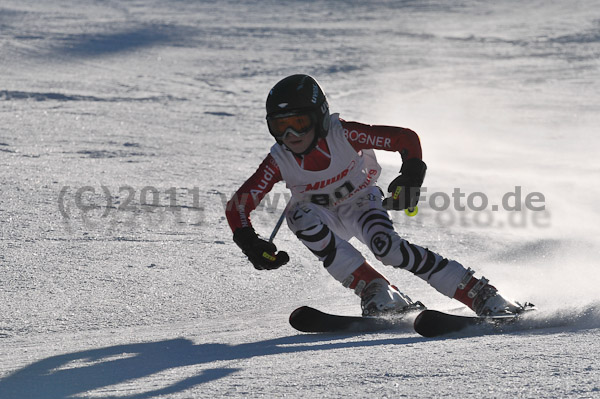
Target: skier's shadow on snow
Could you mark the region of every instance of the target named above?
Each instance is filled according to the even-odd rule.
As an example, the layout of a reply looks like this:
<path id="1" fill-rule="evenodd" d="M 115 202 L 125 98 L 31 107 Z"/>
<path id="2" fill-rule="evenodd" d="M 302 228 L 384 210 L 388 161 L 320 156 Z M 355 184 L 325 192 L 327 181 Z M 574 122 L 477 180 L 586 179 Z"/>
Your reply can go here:
<path id="1" fill-rule="evenodd" d="M 341 336 L 313 335 L 297 335 L 275 339 L 237 345 L 217 344 L 195 344 L 190 340 L 181 338 L 156 342 L 120 345 L 71 353 L 50 357 L 31 364 L 0 380 L 0 392 L 8 398 L 48 398 L 63 399 L 72 397 L 78 394 L 154 375 L 165 371 L 182 367 L 206 364 L 217 361 L 240 360 L 272 355 L 309 351 L 413 343 L 423 338 L 394 338 L 355 342 L 337 341 Z M 237 368 L 207 368 L 198 374 L 159 389 L 126 396 L 130 398 L 140 399 L 177 393 L 201 384 L 220 379 L 241 370 Z"/>

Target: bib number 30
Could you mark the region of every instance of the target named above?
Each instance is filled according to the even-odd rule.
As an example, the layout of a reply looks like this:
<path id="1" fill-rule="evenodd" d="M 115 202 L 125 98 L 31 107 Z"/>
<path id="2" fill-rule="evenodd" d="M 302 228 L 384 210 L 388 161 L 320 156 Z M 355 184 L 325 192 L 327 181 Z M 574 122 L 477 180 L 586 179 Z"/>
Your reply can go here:
<path id="1" fill-rule="evenodd" d="M 315 194 L 311 196 L 311 202 L 317 205 L 324 206 L 329 206 L 332 200 L 337 201 L 341 200 L 346 197 L 353 192 L 355 188 L 353 184 L 349 180 L 335 190 L 332 195 L 328 194 Z"/>

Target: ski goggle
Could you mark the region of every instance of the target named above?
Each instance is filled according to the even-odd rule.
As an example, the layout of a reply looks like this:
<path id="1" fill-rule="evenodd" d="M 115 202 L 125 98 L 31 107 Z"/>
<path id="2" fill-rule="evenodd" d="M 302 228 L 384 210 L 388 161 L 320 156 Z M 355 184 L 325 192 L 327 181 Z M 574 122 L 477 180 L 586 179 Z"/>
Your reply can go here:
<path id="1" fill-rule="evenodd" d="M 300 115 L 294 115 L 276 118 L 267 118 L 268 127 L 272 135 L 279 140 L 285 140 L 290 133 L 296 137 L 302 137 L 308 133 L 314 125 L 313 120 L 309 114 L 302 114 Z"/>

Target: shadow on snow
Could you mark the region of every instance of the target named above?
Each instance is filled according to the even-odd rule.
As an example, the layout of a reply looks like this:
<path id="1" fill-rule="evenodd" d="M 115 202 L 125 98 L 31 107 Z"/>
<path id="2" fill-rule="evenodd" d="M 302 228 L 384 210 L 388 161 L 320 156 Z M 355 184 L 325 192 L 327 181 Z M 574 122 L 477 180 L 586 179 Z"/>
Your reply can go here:
<path id="1" fill-rule="evenodd" d="M 31 364 L 0 380 L 0 392 L 6 397 L 26 399 L 31 398 L 49 398 L 64 399 L 74 397 L 78 394 L 155 375 L 162 372 L 186 366 L 196 366 L 221 361 L 242 360 L 274 355 L 388 345 L 403 345 L 432 340 L 421 337 L 396 337 L 359 341 L 346 341 L 347 337 L 355 334 L 319 334 L 315 335 L 297 335 L 236 345 L 218 344 L 195 344 L 191 340 L 183 338 L 154 342 L 120 345 L 53 356 Z M 545 312 L 534 312 L 520 323 L 506 326 L 499 330 L 489 331 L 485 328 L 477 328 L 435 339 L 440 340 L 463 338 L 493 333 L 510 334 L 552 334 L 558 331 L 573 331 L 600 328 L 600 302 L 594 302 L 581 308 L 562 309 Z M 177 393 L 205 383 L 223 378 L 240 370 L 235 368 L 208 368 L 194 376 L 182 379 L 166 387 L 128 396 L 128 398 L 140 399 Z M 393 335 L 395 330 L 388 330 Z"/>
<path id="2" fill-rule="evenodd" d="M 168 45 L 181 46 L 188 41 L 189 37 L 194 35 L 195 31 L 183 27 L 161 24 L 152 24 L 133 27 L 115 31 L 90 34 L 89 33 L 68 35 L 60 40 L 61 44 L 54 48 L 56 52 L 71 56 L 93 57 L 113 54 L 134 51 L 138 49 L 161 45 Z"/>
<path id="3" fill-rule="evenodd" d="M 195 344 L 190 340 L 181 338 L 156 342 L 120 345 L 71 353 L 50 357 L 31 364 L 0 380 L 0 390 L 6 397 L 23 398 L 72 398 L 81 393 L 151 376 L 158 373 L 181 367 L 208 364 L 216 361 L 239 360 L 282 354 L 290 354 L 308 351 L 331 350 L 343 348 L 406 344 L 419 342 L 425 339 L 419 337 L 382 339 L 358 342 L 325 342 L 331 340 L 336 340 L 347 336 L 311 335 L 297 335 L 268 340 L 231 346 L 226 344 Z M 200 374 L 183 379 L 171 385 L 158 389 L 128 396 L 126 397 L 139 399 L 182 392 L 198 385 L 223 378 L 239 370 L 235 368 L 216 368 L 203 370 Z"/>

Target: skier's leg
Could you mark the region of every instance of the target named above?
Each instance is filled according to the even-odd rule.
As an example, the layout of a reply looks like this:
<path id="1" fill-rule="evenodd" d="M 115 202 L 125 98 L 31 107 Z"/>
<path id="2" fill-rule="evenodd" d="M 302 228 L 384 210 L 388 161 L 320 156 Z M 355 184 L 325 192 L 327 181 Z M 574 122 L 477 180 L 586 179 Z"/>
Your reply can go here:
<path id="1" fill-rule="evenodd" d="M 289 228 L 309 250 L 317 256 L 325 268 L 337 281 L 342 282 L 365 261 L 363 255 L 348 242 L 335 219 L 335 215 L 323 208 L 309 203 L 301 203 L 287 211 L 286 218 Z"/>
<path id="2" fill-rule="evenodd" d="M 401 238 L 395 230 L 387 212 L 381 205 L 381 191 L 376 187 L 372 187 L 365 190 L 365 194 L 350 204 L 343 206 L 339 211 L 341 220 L 347 220 L 348 230 L 352 229 L 355 236 L 362 242 L 369 247 L 377 259 L 386 265 L 390 265 L 399 268 L 406 269 L 426 281 L 436 289 L 446 295 L 452 297 L 466 270 L 457 262 L 442 258 L 437 254 L 419 246 L 411 244 L 407 241 Z"/>
<path id="3" fill-rule="evenodd" d="M 317 256 L 329 273 L 346 287 L 352 289 L 361 299 L 361 306 L 365 315 L 388 311 L 400 311 L 412 304 L 411 300 L 389 284 L 388 280 L 368 264 L 360 252 L 344 239 L 347 233 L 337 220 L 335 215 L 320 207 L 312 204 L 300 204 L 287 212 L 286 216 L 289 227 L 305 246 Z"/>
<path id="4" fill-rule="evenodd" d="M 356 236 L 369 247 L 378 260 L 387 265 L 407 270 L 424 280 L 441 293 L 449 297 L 457 299 L 471 308 L 478 314 L 497 313 L 503 309 L 514 312 L 517 305 L 501 297 L 493 286 L 489 285 L 486 279 L 478 279 L 471 277 L 473 273 L 457 261 L 447 259 L 434 252 L 420 246 L 412 244 L 401 238 L 395 230 L 387 212 L 381 205 L 381 197 L 372 195 L 369 201 L 358 201 L 356 206 L 345 212 L 355 212 L 358 231 Z"/>

